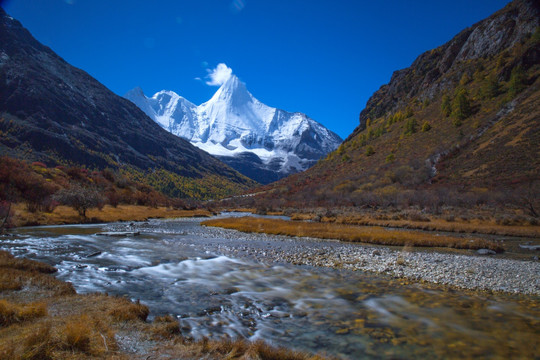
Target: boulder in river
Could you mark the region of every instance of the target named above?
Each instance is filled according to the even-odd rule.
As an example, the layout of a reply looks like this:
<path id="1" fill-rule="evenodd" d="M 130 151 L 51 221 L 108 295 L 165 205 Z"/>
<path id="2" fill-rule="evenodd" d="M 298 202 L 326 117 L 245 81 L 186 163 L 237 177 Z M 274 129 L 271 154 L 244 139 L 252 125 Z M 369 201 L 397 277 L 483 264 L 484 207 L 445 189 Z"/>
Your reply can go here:
<path id="1" fill-rule="evenodd" d="M 495 251 L 488 249 L 479 249 L 478 251 L 477 249 L 477 254 L 482 255 L 495 255 L 496 253 Z"/>

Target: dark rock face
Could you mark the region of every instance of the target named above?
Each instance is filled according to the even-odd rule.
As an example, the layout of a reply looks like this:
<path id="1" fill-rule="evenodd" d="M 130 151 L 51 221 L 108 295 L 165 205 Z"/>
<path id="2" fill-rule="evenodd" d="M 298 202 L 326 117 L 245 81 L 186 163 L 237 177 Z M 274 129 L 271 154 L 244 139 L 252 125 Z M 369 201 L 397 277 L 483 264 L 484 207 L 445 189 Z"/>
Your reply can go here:
<path id="1" fill-rule="evenodd" d="M 486 19 L 462 31 L 446 44 L 420 55 L 409 68 L 395 71 L 391 78 L 390 83 L 382 86 L 368 101 L 365 108 L 360 115 L 360 124 L 349 138 L 353 137 L 365 128 L 367 119 L 374 119 L 401 107 L 411 99 L 417 97 L 421 100 L 432 98 L 449 87 L 448 84 L 437 82 L 445 74 L 452 70 L 462 62 L 469 60 L 494 56 L 513 46 L 528 34 L 533 33 L 540 24 L 540 3 L 536 0 L 516 0 Z M 525 69 L 537 63 L 539 56 L 539 49 L 533 49 L 521 59 L 521 64 Z"/>
<path id="2" fill-rule="evenodd" d="M 113 93 L 85 72 L 70 65 L 48 48 L 39 43 L 20 23 L 9 16 L 0 7 L 0 129 L 4 135 L 0 137 L 0 149 L 2 153 L 34 160 L 41 160 L 51 165 L 64 162 L 100 168 L 107 167 L 133 166 L 142 170 L 162 168 L 185 177 L 202 177 L 213 174 L 225 177 L 234 182 L 246 184 L 248 180 L 213 157 L 162 129 L 131 102 Z"/>

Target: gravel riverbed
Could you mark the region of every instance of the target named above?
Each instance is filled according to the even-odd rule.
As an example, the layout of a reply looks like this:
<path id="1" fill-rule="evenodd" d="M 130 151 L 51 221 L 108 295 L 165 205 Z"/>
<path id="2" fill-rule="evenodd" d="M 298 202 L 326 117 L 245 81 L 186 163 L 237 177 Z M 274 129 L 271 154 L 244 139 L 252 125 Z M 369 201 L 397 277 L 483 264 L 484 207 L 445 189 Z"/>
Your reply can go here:
<path id="1" fill-rule="evenodd" d="M 497 256 L 479 256 L 472 251 L 468 254 L 441 253 L 436 250 L 410 250 L 319 239 L 258 234 L 249 234 L 227 229 L 195 226 L 190 228 L 185 234 L 230 240 L 215 245 L 219 251 L 232 256 L 254 258 L 262 262 L 283 262 L 301 265 L 318 266 L 375 272 L 395 277 L 446 285 L 475 290 L 499 291 L 535 295 L 540 295 L 540 262 L 497 258 Z"/>

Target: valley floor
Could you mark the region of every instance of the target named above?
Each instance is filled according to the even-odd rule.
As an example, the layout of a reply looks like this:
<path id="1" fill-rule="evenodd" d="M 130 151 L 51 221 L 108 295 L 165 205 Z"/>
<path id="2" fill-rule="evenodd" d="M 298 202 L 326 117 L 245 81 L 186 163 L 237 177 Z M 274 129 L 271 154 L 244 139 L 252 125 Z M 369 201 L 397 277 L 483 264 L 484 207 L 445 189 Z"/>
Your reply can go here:
<path id="1" fill-rule="evenodd" d="M 60 281 L 50 275 L 55 270 L 47 265 L 24 259 L 17 259 L 5 252 L 0 252 L 0 358 L 20 359 L 25 358 L 51 358 L 68 359 L 91 358 L 120 359 L 146 359 L 154 355 L 164 358 L 207 359 L 319 359 L 308 355 L 270 347 L 262 343 L 250 343 L 243 341 L 193 341 L 181 336 L 178 322 L 173 317 L 157 317 L 152 324 L 145 321 L 148 311 L 146 307 L 123 298 L 99 294 L 77 295 L 70 284 Z M 262 262 L 282 263 L 375 272 L 387 275 L 399 282 L 424 282 L 426 286 L 466 289 L 474 291 L 501 292 L 528 295 L 523 297 L 523 302 L 537 309 L 540 292 L 540 262 L 533 260 L 502 259 L 496 256 L 475 256 L 474 250 L 425 251 L 410 247 L 381 246 L 340 242 L 303 237 L 246 233 L 214 227 L 195 227 L 189 235 L 203 235 L 210 238 L 231 240 L 220 245 L 220 251 L 238 257 L 248 256 Z M 151 231 L 151 224 L 145 223 L 125 224 L 112 225 L 120 230 Z M 245 240 L 242 247 L 234 243 Z M 198 223 L 198 218 L 189 220 Z"/>

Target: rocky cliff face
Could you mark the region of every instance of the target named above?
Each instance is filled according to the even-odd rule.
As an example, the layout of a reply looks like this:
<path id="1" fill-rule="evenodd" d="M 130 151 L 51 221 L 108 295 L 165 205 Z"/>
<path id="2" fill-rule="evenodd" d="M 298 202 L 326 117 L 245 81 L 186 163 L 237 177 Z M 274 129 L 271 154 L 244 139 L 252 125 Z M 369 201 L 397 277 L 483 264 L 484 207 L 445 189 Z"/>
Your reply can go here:
<path id="1" fill-rule="evenodd" d="M 431 100 L 455 86 L 462 74 L 463 63 L 480 59 L 487 59 L 501 54 L 506 50 L 512 48 L 527 36 L 533 33 L 540 24 L 540 2 L 533 0 L 518 0 L 512 2 L 503 9 L 497 12 L 488 18 L 464 30 L 444 45 L 420 55 L 409 68 L 399 70 L 394 72 L 389 83 L 383 86 L 373 94 L 360 114 L 360 124 L 353 134 L 365 129 L 367 120 L 377 118 L 385 114 L 404 107 L 411 100 L 417 98 L 422 102 L 426 99 Z M 521 57 L 512 63 L 507 64 L 501 75 L 507 80 L 513 67 L 519 64 L 526 70 L 540 61 L 540 54 L 538 49 L 532 49 Z M 456 72 L 455 76 L 449 78 L 444 75 Z"/>
<path id="2" fill-rule="evenodd" d="M 39 43 L 19 22 L 9 16 L 0 7 L 0 129 L 2 133 L 0 147 L 2 153 L 27 159 L 44 161 L 50 165 L 70 163 L 85 165 L 91 168 L 127 168 L 143 173 L 161 170 L 189 179 L 202 179 L 208 176 L 215 176 L 227 184 L 237 184 L 239 189 L 253 183 L 235 171 L 187 142 L 172 135 L 158 126 L 131 102 L 116 95 L 86 73 L 70 65 L 48 48 Z"/>

